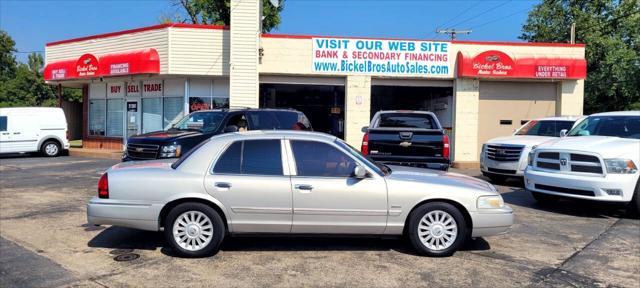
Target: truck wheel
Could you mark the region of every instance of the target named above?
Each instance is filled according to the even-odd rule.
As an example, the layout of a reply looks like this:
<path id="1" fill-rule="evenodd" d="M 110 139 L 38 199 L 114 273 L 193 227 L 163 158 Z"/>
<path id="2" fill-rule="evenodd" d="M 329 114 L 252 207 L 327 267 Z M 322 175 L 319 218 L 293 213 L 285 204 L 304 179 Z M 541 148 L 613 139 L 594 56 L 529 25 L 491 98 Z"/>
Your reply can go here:
<path id="1" fill-rule="evenodd" d="M 412 245 L 420 255 L 439 257 L 452 255 L 465 241 L 467 237 L 467 228 L 465 220 L 461 212 L 457 208 L 450 204 L 441 202 L 430 202 L 422 205 L 415 209 L 409 216 L 409 222 L 406 232 Z"/>
<path id="2" fill-rule="evenodd" d="M 212 208 L 206 204 L 189 202 L 178 205 L 169 212 L 166 218 L 164 233 L 167 241 L 178 256 L 191 258 L 196 257 L 204 257 L 217 253 L 224 237 L 225 233 L 225 227 L 221 216 Z"/>
<path id="3" fill-rule="evenodd" d="M 61 146 L 60 145 L 57 141 L 49 140 L 48 139 L 41 147 L 41 152 L 44 156 L 49 157 L 56 157 L 60 154 L 61 150 Z"/>
<path id="4" fill-rule="evenodd" d="M 557 197 L 552 195 L 536 192 L 531 191 L 531 194 L 535 200 L 539 203 L 543 205 L 552 203 L 557 201 L 558 199 Z"/>
<path id="5" fill-rule="evenodd" d="M 491 174 L 486 174 L 485 176 L 489 178 L 492 183 L 496 184 L 500 184 L 505 182 L 507 178 L 506 176 Z"/>

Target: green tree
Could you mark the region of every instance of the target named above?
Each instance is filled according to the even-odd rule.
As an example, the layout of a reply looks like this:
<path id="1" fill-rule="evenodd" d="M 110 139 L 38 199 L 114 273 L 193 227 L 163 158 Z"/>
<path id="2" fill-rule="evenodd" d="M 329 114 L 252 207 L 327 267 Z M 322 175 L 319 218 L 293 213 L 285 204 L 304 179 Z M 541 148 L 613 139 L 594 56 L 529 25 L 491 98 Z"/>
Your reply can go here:
<path id="1" fill-rule="evenodd" d="M 41 54 L 33 53 L 28 56 L 27 64 L 16 62 L 13 52 L 16 52 L 15 43 L 6 32 L 0 30 L 0 107 L 33 106 L 55 106 L 57 103 L 57 97 L 55 87 L 49 85 L 43 80 L 42 70 L 44 66 L 44 60 Z M 63 91 L 63 98 L 72 101 L 81 101 L 81 91 L 77 89 L 64 88 Z"/>
<path id="2" fill-rule="evenodd" d="M 230 0 L 174 0 L 174 6 L 178 6 L 186 16 L 178 15 L 171 17 L 161 17 L 161 22 L 169 22 L 171 18 L 175 21 L 185 23 L 225 25 L 230 25 Z M 262 26 L 262 32 L 268 32 L 277 27 L 280 23 L 280 13 L 283 9 L 284 0 L 278 0 L 280 4 L 277 8 L 272 5 L 269 0 L 262 0 L 263 15 Z"/>
<path id="3" fill-rule="evenodd" d="M 587 78 L 585 82 L 585 113 L 589 114 L 594 112 L 636 109 L 640 108 L 640 33 L 640 0 L 544 0 L 529 13 L 528 18 L 523 27 L 523 33 L 519 38 L 533 42 L 570 42 L 570 28 L 572 23 L 576 23 L 576 42 L 586 44 L 585 56 L 587 61 Z"/>
<path id="4" fill-rule="evenodd" d="M 15 43 L 9 35 L 4 31 L 0 30 L 0 81 L 1 81 L 13 78 L 15 75 L 17 63 L 13 54 L 16 50 L 15 49 Z"/>

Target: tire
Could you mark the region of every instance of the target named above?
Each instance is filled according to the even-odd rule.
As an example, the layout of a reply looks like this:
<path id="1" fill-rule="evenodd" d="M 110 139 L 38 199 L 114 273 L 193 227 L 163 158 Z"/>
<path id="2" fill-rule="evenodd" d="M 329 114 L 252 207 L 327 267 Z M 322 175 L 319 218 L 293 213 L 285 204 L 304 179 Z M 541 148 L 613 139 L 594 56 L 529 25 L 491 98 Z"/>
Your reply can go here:
<path id="1" fill-rule="evenodd" d="M 41 154 L 47 157 L 55 157 L 59 156 L 61 152 L 61 148 L 60 144 L 56 141 L 50 140 L 48 140 L 44 142 L 44 143 L 41 147 Z"/>
<path id="2" fill-rule="evenodd" d="M 420 255 L 436 257 L 450 256 L 461 247 L 468 237 L 468 231 L 465 219 L 461 212 L 454 206 L 450 204 L 442 202 L 430 202 L 422 205 L 415 209 L 411 212 L 407 229 L 408 238 L 414 248 Z M 449 240 L 445 237 L 449 234 Z M 432 228 L 428 231 L 426 228 Z"/>
<path id="3" fill-rule="evenodd" d="M 164 232 L 166 240 L 169 244 L 177 256 L 190 258 L 203 257 L 213 255 L 217 253 L 225 235 L 225 227 L 221 216 L 210 206 L 200 203 L 187 202 L 179 205 L 170 210 L 165 219 L 165 227 Z M 210 232 L 208 236 L 206 232 Z"/>
<path id="4" fill-rule="evenodd" d="M 536 201 L 541 204 L 549 204 L 557 201 L 559 199 L 555 196 L 537 192 L 530 191 L 531 194 Z"/>
<path id="5" fill-rule="evenodd" d="M 490 183 L 491 182 L 495 184 L 500 184 L 505 182 L 507 178 L 507 176 L 497 175 L 498 174 L 483 173 L 484 176 L 490 179 Z"/>
<path id="6" fill-rule="evenodd" d="M 633 198 L 632 199 L 628 206 L 628 211 L 631 216 L 635 218 L 640 218 L 640 179 L 639 179 L 636 185 Z"/>

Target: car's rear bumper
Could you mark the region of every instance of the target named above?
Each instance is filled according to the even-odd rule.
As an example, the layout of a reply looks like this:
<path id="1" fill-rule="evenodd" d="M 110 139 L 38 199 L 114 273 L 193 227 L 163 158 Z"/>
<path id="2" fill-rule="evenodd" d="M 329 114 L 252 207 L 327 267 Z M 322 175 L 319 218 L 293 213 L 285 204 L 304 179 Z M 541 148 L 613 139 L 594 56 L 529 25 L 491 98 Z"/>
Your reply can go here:
<path id="1" fill-rule="evenodd" d="M 590 200 L 610 202 L 628 202 L 632 199 L 637 181 L 639 177 L 638 173 L 634 174 L 609 174 L 605 176 L 593 175 L 579 175 L 556 172 L 549 172 L 527 169 L 525 172 L 525 188 L 530 191 L 559 196 Z M 621 195 L 611 195 L 607 191 L 618 190 Z M 576 193 L 594 193 L 591 195 L 581 195 Z"/>
<path id="2" fill-rule="evenodd" d="M 493 210 L 487 212 L 481 211 L 471 212 L 470 215 L 472 219 L 473 229 L 470 237 L 479 237 L 497 235 L 505 233 L 510 229 L 514 222 L 514 215 L 513 211 L 510 207 L 505 205 L 505 208 Z"/>
<path id="3" fill-rule="evenodd" d="M 87 220 L 90 225 L 112 225 L 152 231 L 158 231 L 159 227 L 158 218 L 162 206 L 155 204 L 147 204 L 131 202 L 124 202 L 107 199 L 102 199 L 95 197 L 87 204 Z"/>

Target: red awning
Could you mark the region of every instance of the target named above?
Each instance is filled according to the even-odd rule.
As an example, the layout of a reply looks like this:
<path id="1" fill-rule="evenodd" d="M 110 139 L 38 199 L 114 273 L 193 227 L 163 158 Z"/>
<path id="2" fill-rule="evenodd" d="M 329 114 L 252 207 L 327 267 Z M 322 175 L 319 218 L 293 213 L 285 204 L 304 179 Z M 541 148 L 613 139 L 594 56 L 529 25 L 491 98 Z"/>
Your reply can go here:
<path id="1" fill-rule="evenodd" d="M 77 77 L 75 71 L 75 65 L 78 59 L 73 59 L 69 60 L 66 60 L 54 62 L 47 64 L 44 69 L 44 80 L 61 80 L 75 78 Z"/>
<path id="2" fill-rule="evenodd" d="M 78 58 L 48 63 L 45 67 L 44 72 L 44 80 L 48 81 L 103 77 L 140 74 L 158 74 L 160 70 L 160 63 L 158 54 L 155 49 L 151 48 L 150 49 L 138 50 L 119 53 L 107 54 L 97 58 L 90 54 L 85 54 Z"/>
<path id="3" fill-rule="evenodd" d="M 457 61 L 458 73 L 458 77 L 487 78 L 508 78 L 531 79 L 586 79 L 586 60 L 577 58 L 558 58 L 542 56 L 540 57 L 526 57 L 514 59 L 507 54 L 500 51 L 491 50 L 480 53 L 473 57 L 464 54 L 459 51 Z"/>

